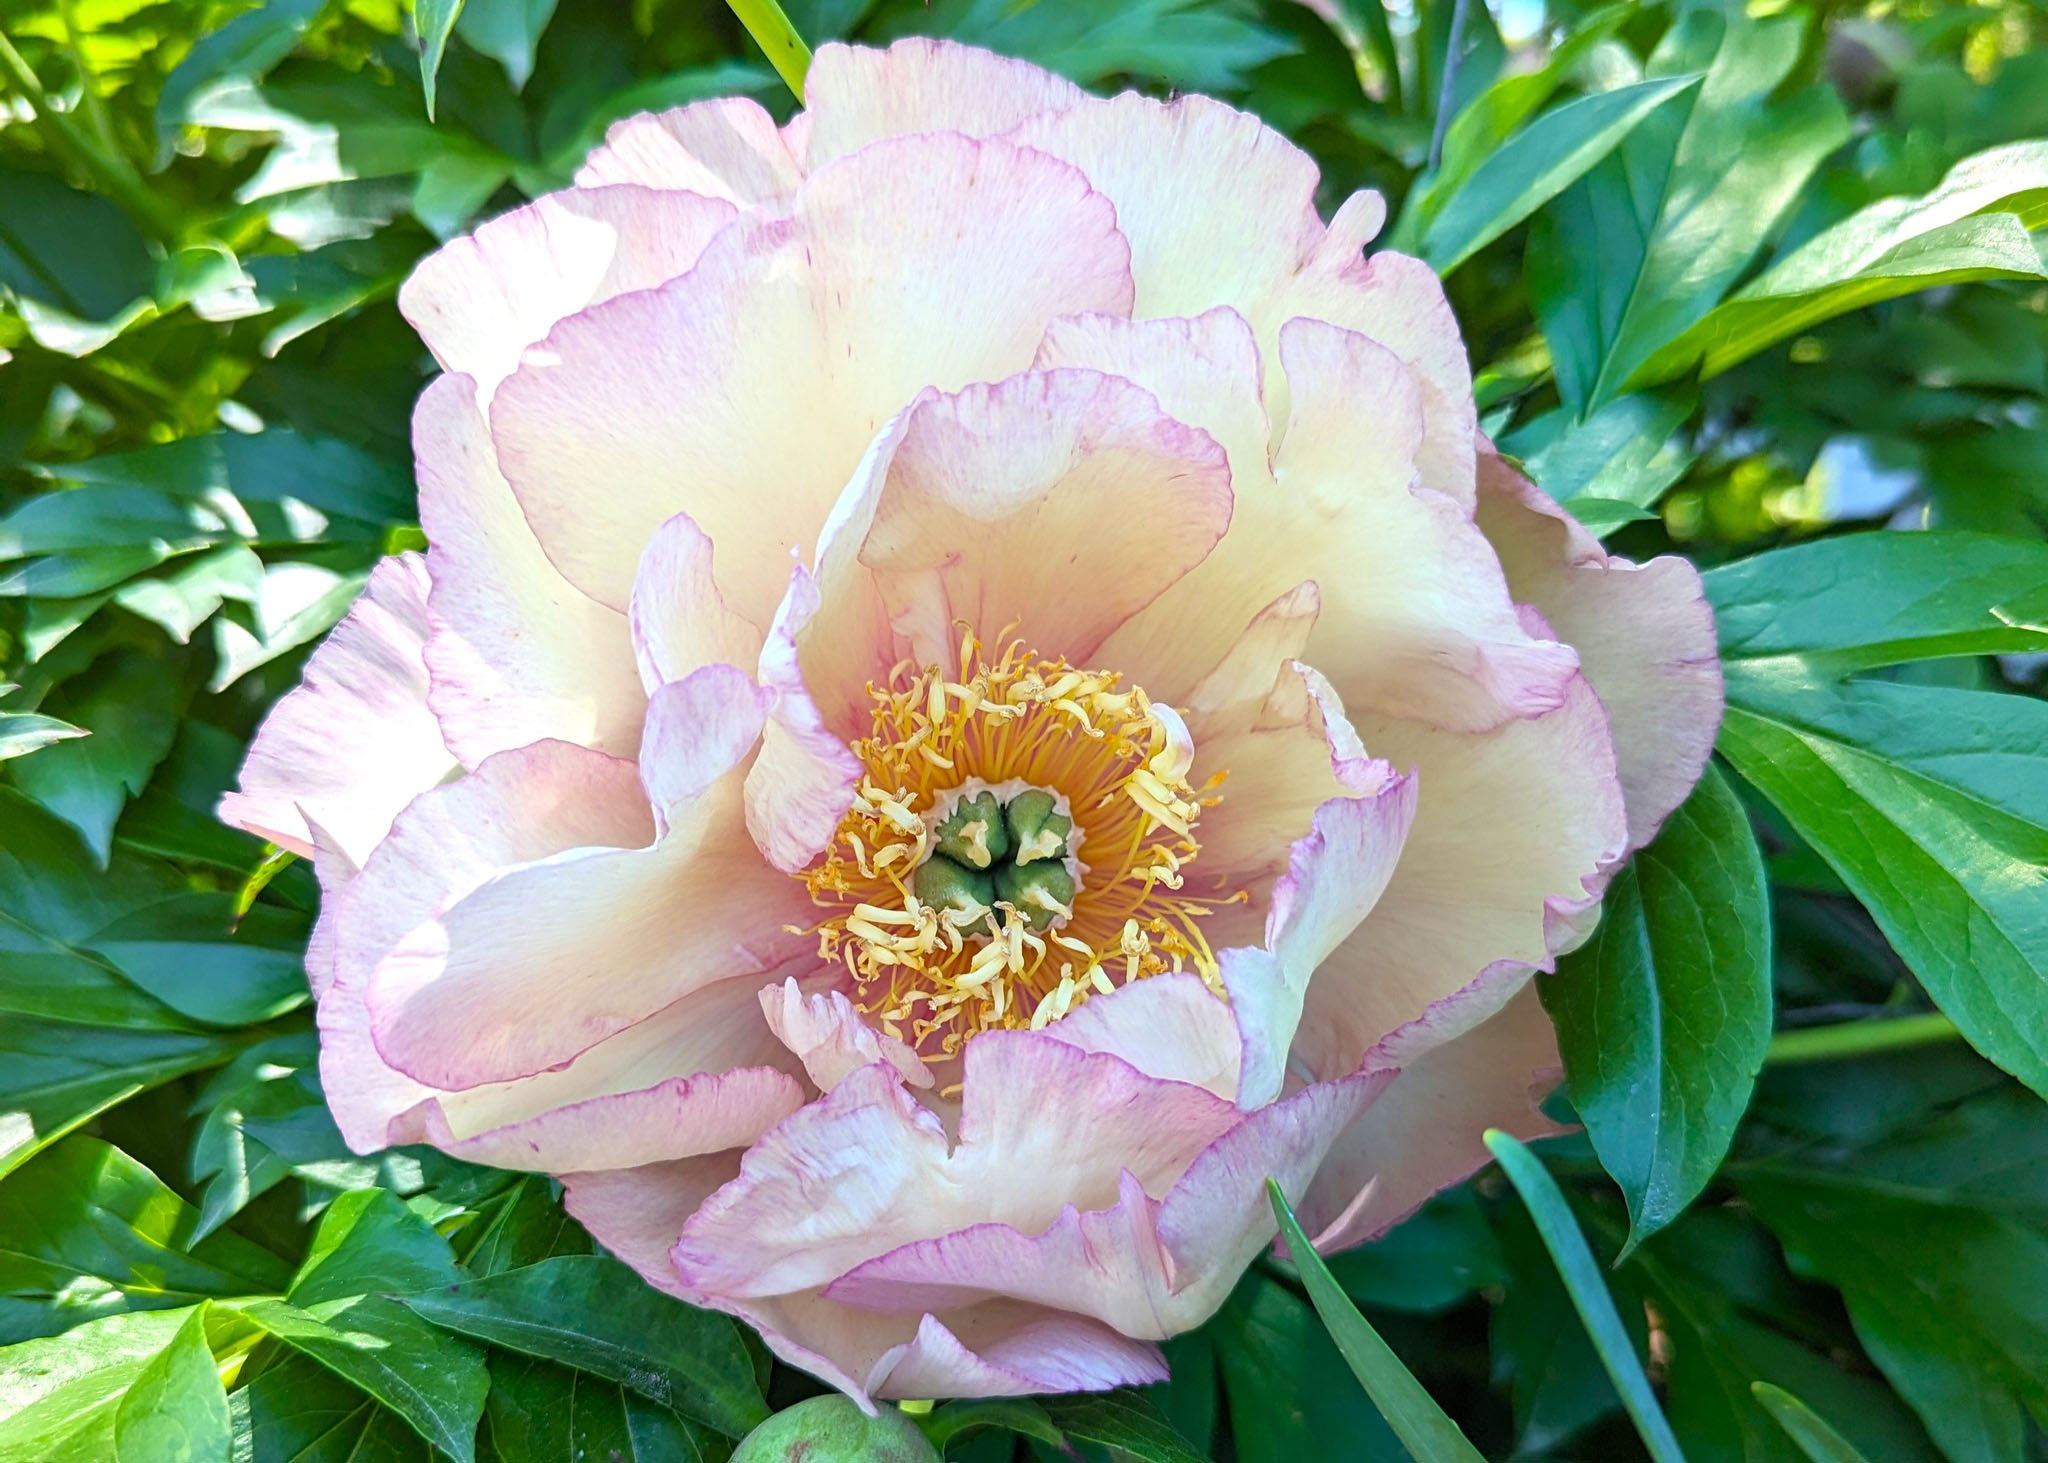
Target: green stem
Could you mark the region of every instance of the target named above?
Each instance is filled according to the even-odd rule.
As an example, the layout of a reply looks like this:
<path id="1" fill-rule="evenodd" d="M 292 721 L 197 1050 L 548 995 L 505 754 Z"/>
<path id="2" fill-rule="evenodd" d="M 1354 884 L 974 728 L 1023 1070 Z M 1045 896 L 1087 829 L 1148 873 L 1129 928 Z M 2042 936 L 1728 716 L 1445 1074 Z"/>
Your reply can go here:
<path id="1" fill-rule="evenodd" d="M 162 242 L 176 239 L 180 227 L 173 211 L 142 184 L 139 176 L 125 158 L 93 141 L 66 112 L 54 107 L 34 71 L 4 33 L 0 31 L 0 76 L 25 99 L 54 151 L 87 175 L 109 196 Z"/>
<path id="2" fill-rule="evenodd" d="M 1878 1017 L 1801 1030 L 1782 1031 L 1771 1040 L 1766 1058 L 1767 1064 L 1780 1065 L 1843 1059 L 1959 1039 L 1960 1032 L 1951 1020 L 1937 1012 L 1900 1017 Z"/>
<path id="3" fill-rule="evenodd" d="M 730 7 L 801 104 L 804 100 L 804 82 L 812 59 L 810 50 L 781 8 L 777 0 L 729 0 Z"/>
<path id="4" fill-rule="evenodd" d="M 65 48 L 78 74 L 82 109 L 90 121 L 102 150 L 111 155 L 119 155 L 119 148 L 110 117 L 97 88 L 94 75 L 88 65 L 80 42 L 75 17 L 75 0 L 60 0 L 58 11 L 65 33 Z"/>

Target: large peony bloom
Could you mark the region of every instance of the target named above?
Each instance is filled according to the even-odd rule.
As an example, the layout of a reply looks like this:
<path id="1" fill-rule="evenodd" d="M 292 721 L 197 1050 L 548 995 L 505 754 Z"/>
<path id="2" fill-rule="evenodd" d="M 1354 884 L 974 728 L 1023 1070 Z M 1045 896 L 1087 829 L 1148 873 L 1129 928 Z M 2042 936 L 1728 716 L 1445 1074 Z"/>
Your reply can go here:
<path id="1" fill-rule="evenodd" d="M 424 262 L 400 302 L 447 371 L 421 397 L 414 427 L 427 555 L 389 560 L 258 736 L 225 817 L 316 859 L 327 897 L 311 953 L 328 1100 L 352 1145 L 428 1142 L 469 1160 L 560 1175 L 571 1212 L 658 1288 L 750 1321 L 779 1354 L 864 1400 L 1097 1388 L 1161 1377 L 1157 1340 L 1200 1323 L 1275 1231 L 1261 1181 L 1277 1176 L 1324 1248 L 1360 1243 L 1478 1165 L 1486 1125 L 1537 1134 L 1557 1052 L 1529 979 L 1590 928 L 1604 882 L 1689 791 L 1708 756 L 1721 701 L 1710 616 L 1687 564 L 1611 559 L 1478 435 L 1466 355 L 1436 279 L 1415 259 L 1362 253 L 1384 210 L 1364 193 L 1321 222 L 1311 161 L 1254 119 L 1208 100 L 1096 99 L 1033 67 L 943 43 L 819 52 L 804 113 L 780 130 L 751 101 L 721 100 L 619 123 L 570 189 L 495 220 Z"/>

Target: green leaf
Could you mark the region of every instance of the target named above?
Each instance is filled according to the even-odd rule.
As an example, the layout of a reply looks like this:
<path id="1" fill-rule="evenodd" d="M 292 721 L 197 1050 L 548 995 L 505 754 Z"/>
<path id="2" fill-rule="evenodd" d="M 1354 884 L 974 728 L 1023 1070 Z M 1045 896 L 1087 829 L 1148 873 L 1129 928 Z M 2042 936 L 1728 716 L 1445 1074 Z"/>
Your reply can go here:
<path id="1" fill-rule="evenodd" d="M 2048 883 L 2014 874 L 2048 862 L 2048 703 L 2012 695 L 1870 681 L 1830 684 L 1812 679 L 1794 661 L 1756 667 L 1731 665 L 1720 749 L 1743 777 L 1771 800 L 1860 900 L 1939 1006 L 1980 1052 L 2039 1092 L 2048 1093 Z"/>
<path id="2" fill-rule="evenodd" d="M 0 712 L 0 761 L 26 755 L 59 741 L 89 735 L 88 731 L 53 717 L 32 713 Z"/>
<path id="3" fill-rule="evenodd" d="M 147 1365 L 182 1329 L 197 1307 L 188 1312 L 170 1311 L 111 1316 L 79 1326 L 59 1336 L 39 1339 L 0 1349 L 0 1463 L 49 1463 L 58 1459 L 103 1459 L 112 1456 L 115 1410 L 125 1392 Z"/>
<path id="4" fill-rule="evenodd" d="M 475 1277 L 491 1276 L 561 1255 L 593 1253 L 595 1245 L 581 1225 L 571 1218 L 550 1192 L 551 1181 L 536 1175 L 523 1176 L 498 1201 L 488 1221 L 458 1238 L 471 1241 L 469 1251 L 461 1256 L 464 1265 Z"/>
<path id="5" fill-rule="evenodd" d="M 555 1362 L 624 1384 L 654 1401 L 739 1438 L 769 1415 L 734 1323 L 721 1314 L 694 1309 L 652 1290 L 624 1264 L 603 1255 L 569 1255 L 404 1298 L 406 1306 L 433 1323 L 495 1345 Z"/>
<path id="6" fill-rule="evenodd" d="M 202 1303 L 192 1311 L 166 1348 L 145 1364 L 115 1409 L 113 1463 L 216 1463 L 227 1458 L 232 1441 L 227 1400 L 206 1336 L 206 1305 Z"/>
<path id="7" fill-rule="evenodd" d="M 1850 270 L 1843 261 L 1801 250 L 1715 309 L 1644 363 L 1630 380 L 1630 387 L 1649 386 L 1687 373 L 1696 363 L 1703 380 L 1717 375 L 1774 344 L 1837 315 L 1917 291 L 1988 279 L 2039 279 L 2048 275 L 2025 226 L 2014 215 L 1998 213 L 1960 219 L 1908 238 L 1860 268 Z"/>
<path id="8" fill-rule="evenodd" d="M 1022 7 L 1009 0 L 936 0 L 929 6 L 907 7 L 878 26 L 882 37 L 915 34 L 937 35 L 1031 61 L 1086 85 L 1125 75 L 1154 77 L 1174 88 L 1207 93 L 1244 88 L 1253 69 L 1295 48 L 1283 34 L 1254 22 L 1247 13 L 1197 0 L 1137 0 L 1109 7 L 1090 0 L 1043 0 Z"/>
<path id="9" fill-rule="evenodd" d="M 1350 1369 L 1417 1463 L 1445 1463 L 1449 1460 L 1479 1460 L 1483 1458 L 1347 1298 L 1302 1231 L 1277 1182 L 1268 1179 L 1268 1193 L 1283 1236 L 1311 1300 Z"/>
<path id="10" fill-rule="evenodd" d="M 1129 1388 L 1100 1393 L 1085 1393 L 1039 1399 L 1046 1416 L 1066 1437 L 1107 1447 L 1144 1463 L 1205 1463 L 1204 1455 L 1184 1440 L 1147 1399 Z"/>
<path id="11" fill-rule="evenodd" d="M 1581 422 L 1563 408 L 1534 419 L 1502 438 L 1501 450 L 1519 458 L 1526 473 L 1598 535 L 1639 516 L 1627 509 L 1648 509 L 1685 471 L 1695 457 L 1675 436 L 1698 406 L 1693 394 L 1675 393 L 1622 395 Z"/>
<path id="12" fill-rule="evenodd" d="M 180 135 L 206 97 L 220 89 L 258 79 L 290 53 L 324 9 L 326 0 L 272 0 L 264 5 L 238 15 L 197 39 L 164 80 L 155 105 L 156 167 L 160 171 L 172 161 Z"/>
<path id="13" fill-rule="evenodd" d="M 465 0 L 456 24 L 456 32 L 473 48 L 499 62 L 516 90 L 523 89 L 533 70 L 536 47 L 556 9 L 557 0 Z"/>
<path id="14" fill-rule="evenodd" d="M 293 1304 L 303 1307 L 370 1293 L 403 1293 L 451 1283 L 462 1278 L 447 1241 L 391 1192 L 367 1187 L 341 1194 L 328 1208 L 286 1295 Z"/>
<path id="15" fill-rule="evenodd" d="M 73 484 L 138 487 L 187 499 L 224 491 L 242 503 L 296 503 L 368 523 L 412 516 L 414 499 L 409 474 L 347 443 L 274 428 L 256 433 L 218 432 L 127 452 L 56 464 L 37 464 L 34 470 L 46 479 Z"/>
<path id="16" fill-rule="evenodd" d="M 304 964 L 306 918 L 267 906 L 252 908 L 237 921 L 234 895 L 208 892 L 175 897 L 120 917 L 82 942 L 135 984 L 180 1014 L 207 1025 L 246 1026 L 269 1020 L 309 1000 Z"/>
<path id="17" fill-rule="evenodd" d="M 1470 1186 L 1461 1186 L 1432 1197 L 1416 1212 L 1371 1243 L 1328 1258 L 1325 1263 L 1347 1296 L 1360 1305 L 1417 1314 L 1434 1314 L 1448 1309 L 1480 1288 L 1500 1283 L 1502 1258 L 1487 1216 Z"/>
<path id="18" fill-rule="evenodd" d="M 1626 1197 L 1634 1223 L 1627 1249 L 1674 1219 L 1703 1189 L 1724 1158 L 1750 1097 L 1772 1033 L 1771 908 L 1762 857 L 1739 799 L 1711 765 L 1694 793 L 1609 887 L 1596 935 L 1552 974 L 1539 976 L 1539 991 L 1557 1029 L 1571 1098 L 1603 1163 Z"/>
<path id="19" fill-rule="evenodd" d="M 1704 585 L 1715 610 L 1722 652 L 1727 661 L 1795 658 L 1817 676 L 1833 677 L 1898 663 L 1947 656 L 2048 650 L 2048 544 L 1956 530 L 1914 533 L 1879 532 L 1845 535 L 1750 556 L 1707 572 Z"/>
<path id="20" fill-rule="evenodd" d="M 1057 1448 L 1065 1446 L 1065 1435 L 1052 1421 L 1036 1398 L 959 1399 L 945 1403 L 923 1417 L 915 1419 L 928 1440 L 943 1458 L 952 1441 L 980 1428 L 993 1427 L 1046 1442 Z"/>
<path id="21" fill-rule="evenodd" d="M 1737 11 L 1689 10 L 1661 42 L 1646 71 L 1652 79 L 1706 72 L 1703 84 L 1636 127 L 1616 150 L 1540 213 L 1528 245 L 1528 285 L 1552 353 L 1557 382 L 1566 405 L 1583 416 L 1619 396 L 1644 362 L 1716 305 L 1795 203 L 1818 164 L 1848 138 L 1847 116 L 1831 90 L 1810 86 L 1777 101 L 1771 98 L 1799 61 L 1804 18 L 1795 14 L 1757 21 Z"/>
<path id="22" fill-rule="evenodd" d="M 231 1233 L 196 1240 L 197 1214 L 142 1165 L 99 1139 L 74 1134 L 24 1166 L 0 1188 L 0 1341 L 11 1342 L 54 1333 L 113 1312 L 188 1306 L 201 1298 L 278 1292 L 288 1277 L 288 1268 L 272 1254 Z"/>
<path id="23" fill-rule="evenodd" d="M 59 818 L 81 832 L 102 868 L 111 856 L 113 828 L 128 798 L 141 792 L 154 768 L 170 752 L 183 695 L 177 675 L 167 673 L 163 662 L 136 650 L 122 650 L 100 660 L 89 673 L 66 684 L 46 704 L 51 712 L 91 733 L 86 737 L 53 745 L 13 766 L 16 784 Z"/>
<path id="24" fill-rule="evenodd" d="M 1496 1129 L 1486 1132 L 1484 1142 L 1524 1202 L 1621 1400 L 1655 1463 L 1684 1463 L 1684 1456 L 1650 1388 L 1641 1363 L 1585 1239 L 1556 1184 L 1539 1159 L 1511 1135 Z"/>
<path id="25" fill-rule="evenodd" d="M 1789 1392 L 1763 1381 L 1756 1381 L 1751 1386 L 1752 1393 L 1780 1424 L 1812 1463 L 1868 1463 L 1867 1459 L 1822 1418 Z"/>
<path id="26" fill-rule="evenodd" d="M 228 1397 L 235 1428 L 237 1463 L 436 1463 L 432 1448 L 396 1414 L 317 1363 L 294 1353 L 286 1354 Z"/>
<path id="27" fill-rule="evenodd" d="M 1782 1240 L 1795 1271 L 1840 1288 L 1860 1340 L 1893 1385 L 1912 1404 L 1945 1452 L 1964 1463 L 2023 1457 L 2024 1411 L 2048 1412 L 2048 1322 L 2036 1301 L 2048 1290 L 2048 1235 L 2010 1216 L 1975 1206 L 1937 1202 L 1824 1167 L 1745 1165 L 1737 1187 Z"/>
<path id="28" fill-rule="evenodd" d="M 248 1129 L 253 1118 L 259 1127 L 264 1119 L 287 1119 L 324 1108 L 316 1071 L 317 1035 L 310 1030 L 283 1035 L 247 1049 L 211 1080 L 192 1107 L 203 1116 L 193 1142 L 190 1170 L 195 1181 L 203 1182 L 195 1238 L 210 1234 L 254 1198 L 292 1174 L 293 1159 L 278 1154 Z"/>
<path id="29" fill-rule="evenodd" d="M 448 39 L 464 7 L 464 0 L 415 0 L 414 13 L 415 44 L 419 52 L 421 80 L 427 118 L 431 121 L 435 116 L 436 82 Z"/>
<path id="30" fill-rule="evenodd" d="M 1700 82 L 1698 74 L 1660 77 L 1575 99 L 1544 114 L 1478 165 L 1465 185 L 1443 203 L 1421 240 L 1421 255 L 1441 274 L 1447 274 L 1548 202 L 1606 157 L 1651 111 Z"/>
<path id="31" fill-rule="evenodd" d="M 1698 361 L 1702 377 L 1711 377 L 1772 344 L 1833 316 L 1912 291 L 1988 278 L 2038 278 L 2048 273 L 2027 232 L 2048 222 L 2048 141 L 2034 140 L 1993 148 L 1957 163 L 1935 190 L 1916 198 L 1884 198 L 1806 242 L 1643 364 L 1631 384 L 1642 385 L 1684 374 Z"/>
<path id="32" fill-rule="evenodd" d="M 422 1438 L 463 1463 L 474 1463 L 476 1431 L 489 1383 L 481 1351 L 424 1323 L 400 1305 L 379 1296 L 351 1296 L 302 1307 L 279 1301 L 257 1301 L 238 1308 L 242 1314 L 273 1336 L 384 1404 L 406 1421 Z"/>
<path id="33" fill-rule="evenodd" d="M 31 332 L 45 347 L 77 355 L 99 347 L 126 323 L 121 317 L 150 293 L 155 268 L 143 236 L 119 207 L 103 196 L 72 188 L 49 174 L 0 170 L 0 287 L 17 296 Z M 112 321 L 104 331 L 78 330 L 73 326 Z"/>
<path id="34" fill-rule="evenodd" d="M 1360 1463 L 1408 1463 L 1409 1456 L 1351 1372 L 1315 1309 L 1291 1288 L 1256 1265 L 1246 1273 L 1209 1327 L 1227 1406 L 1231 1439 L 1240 1463 L 1291 1463 L 1316 1456 L 1332 1437 L 1345 1439 L 1347 1459 Z"/>
<path id="35" fill-rule="evenodd" d="M 1517 1205 L 1498 1215 L 1498 1235 L 1504 1262 L 1503 1293 L 1490 1318 L 1490 1347 L 1497 1380 L 1504 1374 L 1512 1396 L 1516 1456 L 1542 1457 L 1610 1414 L 1620 1412 L 1620 1400 L 1528 1213 Z M 1646 1346 L 1642 1307 L 1623 1303 L 1622 1314 L 1637 1350 Z M 1614 1276 L 1616 1286 L 1626 1286 L 1627 1276 Z"/>
<path id="36" fill-rule="evenodd" d="M 609 1463 L 721 1463 L 731 1455 L 732 1443 L 716 1432 L 656 1406 L 627 1388 L 538 1359 L 501 1353 L 492 1356 L 482 1456 L 504 1463 L 550 1463 L 570 1459 L 602 1459 Z"/>

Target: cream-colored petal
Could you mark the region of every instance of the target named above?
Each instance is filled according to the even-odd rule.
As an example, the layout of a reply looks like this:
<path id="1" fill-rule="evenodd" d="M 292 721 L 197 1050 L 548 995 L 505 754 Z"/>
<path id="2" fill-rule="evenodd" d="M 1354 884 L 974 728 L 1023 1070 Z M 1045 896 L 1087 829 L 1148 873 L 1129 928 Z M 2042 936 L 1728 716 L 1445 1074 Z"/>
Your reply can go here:
<path id="1" fill-rule="evenodd" d="M 611 124 L 603 145 L 592 152 L 575 177 L 580 188 L 593 188 L 608 184 L 629 184 L 696 195 L 745 207 L 786 204 L 801 181 L 801 167 L 766 111 L 750 98 L 728 97 L 707 100 L 657 113 L 642 113 Z"/>
<path id="2" fill-rule="evenodd" d="M 812 169 L 880 140 L 916 133 L 951 132 L 979 139 L 1004 132 L 1039 113 L 1072 106 L 1086 95 L 1070 82 L 1030 64 L 941 39 L 913 37 L 879 50 L 833 43 L 819 47 L 805 81 L 806 116 L 805 155 Z"/>

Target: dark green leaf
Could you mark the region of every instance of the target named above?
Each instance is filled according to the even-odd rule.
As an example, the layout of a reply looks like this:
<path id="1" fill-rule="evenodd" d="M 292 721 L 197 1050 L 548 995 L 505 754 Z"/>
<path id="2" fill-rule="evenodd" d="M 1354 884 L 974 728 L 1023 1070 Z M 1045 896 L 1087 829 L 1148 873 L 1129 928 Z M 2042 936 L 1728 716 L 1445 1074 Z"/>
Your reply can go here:
<path id="1" fill-rule="evenodd" d="M 1469 1187 L 1458 1187 L 1430 1199 L 1422 1208 L 1372 1243 L 1328 1258 L 1326 1264 L 1346 1294 L 1361 1306 L 1425 1314 L 1439 1312 L 1463 1300 L 1475 1290 L 1500 1282 L 1502 1261 L 1499 1249 L 1477 1196 Z"/>
<path id="2" fill-rule="evenodd" d="M 732 1443 L 714 1431 L 653 1404 L 620 1385 L 534 1358 L 498 1353 L 490 1360 L 491 1388 L 487 1402 L 484 1457 L 500 1463 L 550 1463 L 571 1459 L 605 1460 L 609 1463 L 721 1463 L 731 1455 Z"/>
<path id="3" fill-rule="evenodd" d="M 142 1165 L 96 1138 L 76 1134 L 35 1158 L 0 1186 L 0 1342 L 52 1334 L 111 1312 L 182 1307 L 204 1297 L 250 1295 L 282 1290 L 289 1269 L 272 1254 L 230 1233 L 195 1241 L 197 1215 Z"/>
<path id="4" fill-rule="evenodd" d="M 536 47 L 556 9 L 557 0 L 464 0 L 455 29 L 466 43 L 502 64 L 515 90 L 523 88 L 532 73 Z"/>
<path id="5" fill-rule="evenodd" d="M 121 209 L 104 197 L 74 189 L 50 175 L 0 170 L 0 286 L 82 322 L 108 321 L 150 291 L 154 268 L 143 237 Z M 46 340 L 55 350 L 65 345 Z"/>
<path id="6" fill-rule="evenodd" d="M 227 1401 L 206 1336 L 206 1304 L 200 1304 L 191 1313 L 167 1346 L 144 1365 L 115 1409 L 113 1463 L 215 1463 L 226 1458 L 232 1441 Z"/>
<path id="7" fill-rule="evenodd" d="M 1812 1463 L 1867 1463 L 1866 1459 L 1822 1418 L 1789 1392 L 1759 1380 L 1751 1385 L 1752 1393 L 1780 1424 Z"/>
<path id="8" fill-rule="evenodd" d="M 1208 1328 L 1213 1335 L 1235 1451 L 1242 1463 L 1293 1463 L 1318 1456 L 1332 1438 L 1344 1438 L 1347 1459 L 1362 1463 L 1407 1463 L 1409 1456 L 1352 1374 L 1315 1309 L 1292 1290 L 1256 1267 L 1247 1273 Z"/>
<path id="9" fill-rule="evenodd" d="M 269 1020 L 306 1002 L 309 996 L 304 968 L 305 918 L 267 907 L 251 910 L 237 922 L 234 897 L 225 893 L 197 893 L 164 901 L 124 915 L 83 942 L 132 982 L 187 1018 L 210 1025 L 241 1026 Z"/>
<path id="10" fill-rule="evenodd" d="M 54 480 L 85 485 L 138 486 L 190 499 L 221 490 L 246 503 L 300 502 L 323 512 L 371 522 L 411 515 L 413 496 L 408 474 L 342 441 L 304 436 L 279 427 L 253 434 L 221 432 L 83 461 L 41 465 L 36 470 Z"/>
<path id="11" fill-rule="evenodd" d="M 46 705 L 46 710 L 90 732 L 89 736 L 59 743 L 14 763 L 13 776 L 21 789 L 82 834 L 103 868 L 111 856 L 113 827 L 129 797 L 139 793 L 172 744 L 183 694 L 176 674 L 167 674 L 163 663 L 136 650 L 123 650 L 101 660 L 88 675 L 66 684 Z"/>
<path id="12" fill-rule="evenodd" d="M 624 1264 L 603 1255 L 569 1255 L 404 1298 L 406 1305 L 435 1324 L 528 1355 L 540 1357 L 626 1385 L 659 1404 L 703 1421 L 736 1438 L 743 1435 L 768 1415 L 734 1323 L 725 1316 L 688 1307 L 651 1289 Z"/>
<path id="13" fill-rule="evenodd" d="M 1354 1375 L 1417 1463 L 1459 1463 L 1483 1458 L 1347 1298 L 1301 1230 L 1277 1182 L 1268 1179 L 1268 1193 L 1284 1239 L 1313 1304 Z"/>
<path id="14" fill-rule="evenodd" d="M 450 1283 L 462 1278 L 447 1241 L 392 1193 L 382 1189 L 366 1188 L 343 1193 L 329 1206 L 287 1294 L 293 1304 L 302 1307 L 365 1294 L 404 1293 Z"/>
<path id="15" fill-rule="evenodd" d="M 420 55 L 420 72 L 426 112 L 429 119 L 434 118 L 437 80 L 448 39 L 463 9 L 464 0 L 415 0 L 414 13 L 415 42 Z"/>
<path id="16" fill-rule="evenodd" d="M 1047 1418 L 1068 1437 L 1108 1447 L 1145 1463 L 1204 1463 L 1203 1455 L 1182 1438 L 1144 1397 L 1128 1388 L 1101 1393 L 1086 1393 L 1040 1399 Z"/>
<path id="17" fill-rule="evenodd" d="M 1650 1388 L 1630 1336 L 1621 1321 L 1598 1266 L 1559 1189 L 1539 1159 L 1510 1134 L 1490 1129 L 1485 1136 L 1486 1145 L 1526 1205 L 1585 1328 L 1651 1457 L 1659 1463 L 1684 1463 L 1684 1456 Z"/>
<path id="18" fill-rule="evenodd" d="M 1694 458 L 1676 439 L 1679 428 L 1698 406 L 1692 397 L 1673 394 L 1629 394 L 1612 401 L 1582 422 L 1564 409 L 1545 414 L 1502 438 L 1501 449 L 1520 458 L 1525 471 L 1546 491 L 1597 532 L 1627 521 L 1616 508 L 1605 508 L 1598 528 L 1590 520 L 1587 505 L 1626 505 L 1647 509 L 1681 476 Z"/>
<path id="19" fill-rule="evenodd" d="M 325 1368 L 298 1354 L 288 1353 L 228 1398 L 235 1425 L 237 1463 L 435 1463 L 432 1449 L 399 1416 Z"/>
<path id="20" fill-rule="evenodd" d="M 1725 1157 L 1763 1061 L 1772 1030 L 1771 911 L 1762 858 L 1741 803 L 1711 765 L 1696 790 L 1607 890 L 1600 925 L 1591 941 L 1538 984 L 1557 1031 L 1571 1097 L 1601 1160 L 1627 1197 L 1634 1223 L 1629 1248 L 1670 1221 L 1698 1195 Z"/>

